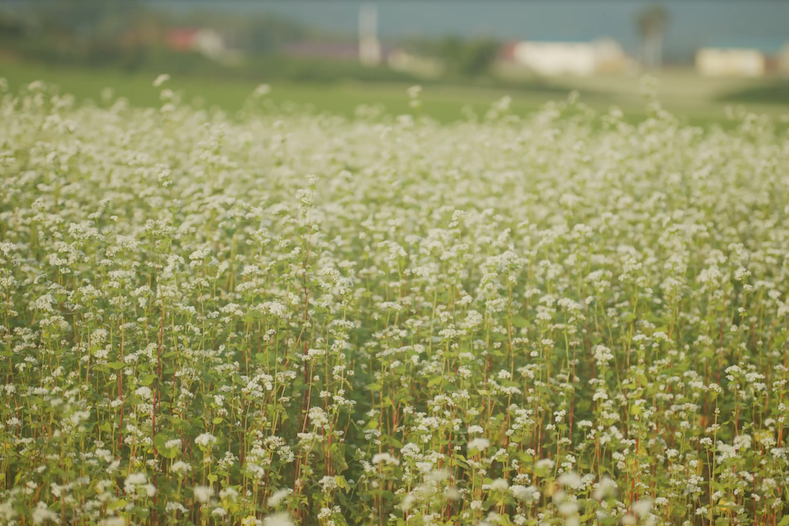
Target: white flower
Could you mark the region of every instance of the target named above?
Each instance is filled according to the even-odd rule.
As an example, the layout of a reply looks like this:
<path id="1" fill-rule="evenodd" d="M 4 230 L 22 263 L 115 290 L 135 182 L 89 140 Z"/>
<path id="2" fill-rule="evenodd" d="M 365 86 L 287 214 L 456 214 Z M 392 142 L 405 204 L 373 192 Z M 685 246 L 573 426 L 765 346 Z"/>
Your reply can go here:
<path id="1" fill-rule="evenodd" d="M 221 490 L 220 491 L 219 495 L 221 499 L 226 499 L 231 501 L 235 501 L 239 494 L 234 488 L 230 487 L 226 487 Z"/>
<path id="2" fill-rule="evenodd" d="M 284 513 L 276 513 L 278 514 L 271 515 L 265 518 L 263 522 L 265 526 L 294 526 L 288 514 Z"/>
<path id="3" fill-rule="evenodd" d="M 379 453 L 374 455 L 372 459 L 372 464 L 376 465 L 382 463 L 395 465 L 399 465 L 400 461 L 387 452 L 382 452 L 384 453 Z"/>
<path id="4" fill-rule="evenodd" d="M 555 462 L 551 459 L 539 459 L 535 464 L 535 469 L 540 470 L 551 470 L 555 467 Z"/>
<path id="5" fill-rule="evenodd" d="M 508 481 L 502 478 L 498 478 L 491 482 L 490 487 L 491 491 L 506 491 L 509 486 Z"/>
<path id="6" fill-rule="evenodd" d="M 454 486 L 447 486 L 444 491 L 444 498 L 450 500 L 461 500 L 462 495 L 458 489 Z"/>
<path id="7" fill-rule="evenodd" d="M 48 506 L 43 502 L 39 501 L 36 506 L 36 509 L 33 511 L 32 516 L 34 524 L 41 524 L 46 521 L 58 521 L 60 517 L 56 513 L 48 509 Z"/>
<path id="8" fill-rule="evenodd" d="M 532 486 L 525 487 L 521 485 L 514 485 L 509 488 L 514 497 L 517 499 L 525 501 L 531 501 L 535 500 L 539 498 L 540 494 L 536 487 Z"/>
<path id="9" fill-rule="evenodd" d="M 147 481 L 147 476 L 143 473 L 135 473 L 128 475 L 125 481 L 125 485 L 134 485 L 145 484 Z"/>
<path id="10" fill-rule="evenodd" d="M 160 74 L 153 82 L 153 86 L 155 87 L 159 87 L 171 78 L 168 74 Z"/>
<path id="11" fill-rule="evenodd" d="M 181 475 L 188 473 L 192 469 L 191 465 L 185 462 L 179 460 L 173 463 L 171 467 L 172 471 Z"/>
<path id="12" fill-rule="evenodd" d="M 207 448 L 213 446 L 217 441 L 216 437 L 209 433 L 203 433 L 196 437 L 194 441 L 196 445 L 202 446 Z"/>
<path id="13" fill-rule="evenodd" d="M 281 489 L 276 491 L 269 497 L 268 502 L 268 507 L 276 507 L 286 498 L 292 493 L 292 489 Z"/>
<path id="14" fill-rule="evenodd" d="M 256 87 L 254 94 L 256 97 L 260 97 L 266 95 L 271 92 L 271 86 L 267 84 L 261 84 Z"/>
<path id="15" fill-rule="evenodd" d="M 476 438 L 468 442 L 468 449 L 473 450 L 482 451 L 488 448 L 490 444 L 489 440 L 485 438 Z"/>
<path id="16" fill-rule="evenodd" d="M 577 504 L 573 502 L 565 501 L 558 505 L 558 510 L 562 515 L 566 516 L 571 515 L 576 513 L 578 509 Z"/>
<path id="17" fill-rule="evenodd" d="M 321 486 L 324 493 L 336 488 L 337 484 L 336 478 L 332 476 L 324 476 L 319 482 Z"/>
<path id="18" fill-rule="evenodd" d="M 645 518 L 649 513 L 652 507 L 652 500 L 648 499 L 641 499 L 632 505 L 632 510 L 638 517 Z"/>
<path id="19" fill-rule="evenodd" d="M 561 485 L 576 489 L 580 488 L 582 484 L 581 478 L 574 472 L 570 471 L 561 474 L 557 479 L 557 483 Z"/>
<path id="20" fill-rule="evenodd" d="M 214 494 L 214 491 L 212 487 L 199 485 L 195 486 L 193 490 L 195 499 L 202 503 L 207 503 Z"/>
<path id="21" fill-rule="evenodd" d="M 596 500 L 601 500 L 610 497 L 614 495 L 617 487 L 618 487 L 615 481 L 606 475 L 604 475 L 598 484 L 596 488 L 593 493 L 593 498 Z"/>

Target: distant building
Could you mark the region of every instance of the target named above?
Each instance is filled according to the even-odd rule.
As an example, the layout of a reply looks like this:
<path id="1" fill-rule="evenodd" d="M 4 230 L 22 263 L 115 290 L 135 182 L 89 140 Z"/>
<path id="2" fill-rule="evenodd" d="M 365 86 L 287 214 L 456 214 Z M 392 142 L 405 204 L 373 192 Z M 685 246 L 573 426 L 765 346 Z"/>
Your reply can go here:
<path id="1" fill-rule="evenodd" d="M 200 30 L 196 29 L 179 28 L 177 29 L 172 29 L 167 32 L 166 39 L 169 48 L 175 51 L 184 52 L 192 50 L 196 33 Z"/>
<path id="2" fill-rule="evenodd" d="M 777 68 L 779 72 L 785 75 L 789 75 L 789 41 L 787 41 L 782 47 L 778 55 Z"/>
<path id="3" fill-rule="evenodd" d="M 607 73 L 623 71 L 628 66 L 629 60 L 620 45 L 611 38 L 602 38 L 592 41 L 569 42 L 535 41 L 522 41 L 509 44 L 504 50 L 505 59 L 545 76 L 568 75 L 588 76 L 598 73 Z"/>
<path id="4" fill-rule="evenodd" d="M 181 52 L 194 51 L 216 60 L 221 60 L 229 58 L 233 53 L 227 45 L 224 39 L 216 30 L 209 28 L 178 28 L 169 30 L 166 36 L 166 40 L 170 49 Z"/>
<path id="5" fill-rule="evenodd" d="M 698 49 L 695 61 L 696 70 L 700 75 L 712 77 L 761 77 L 768 73 L 784 70 L 789 74 L 789 44 L 781 42 L 759 41 L 749 41 L 751 42 L 719 43 Z"/>
<path id="6" fill-rule="evenodd" d="M 757 49 L 736 49 L 702 48 L 697 51 L 695 63 L 697 72 L 703 76 L 716 77 L 758 77 L 763 76 L 766 70 L 766 56 Z"/>

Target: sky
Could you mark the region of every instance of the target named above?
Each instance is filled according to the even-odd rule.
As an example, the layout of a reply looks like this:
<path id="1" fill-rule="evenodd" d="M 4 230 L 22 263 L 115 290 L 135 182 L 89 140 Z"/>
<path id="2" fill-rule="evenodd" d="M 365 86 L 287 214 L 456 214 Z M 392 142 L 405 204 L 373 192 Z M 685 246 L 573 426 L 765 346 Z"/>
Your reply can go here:
<path id="1" fill-rule="evenodd" d="M 396 39 L 404 37 L 438 37 L 451 34 L 470 37 L 491 37 L 502 40 L 517 39 L 550 40 L 587 40 L 604 36 L 614 37 L 630 53 L 638 53 L 640 40 L 635 21 L 638 12 L 652 3 L 646 0 L 384 0 L 369 2 L 354 0 L 224 0 L 218 3 L 199 0 L 160 0 L 148 3 L 163 9 L 179 11 L 197 9 L 202 11 L 218 9 L 230 12 L 269 13 L 287 17 L 311 27 L 338 34 L 353 34 L 356 30 L 359 4 L 372 2 L 378 7 L 379 31 L 382 38 Z M 689 60 L 697 48 L 706 45 L 752 46 L 774 48 L 789 40 L 789 0 L 665 0 L 660 3 L 669 9 L 670 20 L 665 39 L 664 53 L 667 60 Z"/>

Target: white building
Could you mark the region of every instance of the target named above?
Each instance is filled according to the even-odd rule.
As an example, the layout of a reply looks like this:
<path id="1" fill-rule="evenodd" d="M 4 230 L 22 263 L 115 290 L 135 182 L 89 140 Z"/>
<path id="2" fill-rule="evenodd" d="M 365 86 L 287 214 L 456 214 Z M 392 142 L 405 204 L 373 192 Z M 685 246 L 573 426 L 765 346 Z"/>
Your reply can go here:
<path id="1" fill-rule="evenodd" d="M 697 72 L 703 76 L 718 77 L 759 77 L 765 74 L 767 61 L 765 55 L 761 50 L 754 48 L 702 48 L 697 51 L 695 63 Z"/>
<path id="2" fill-rule="evenodd" d="M 538 74 L 547 76 L 564 75 L 572 75 L 585 76 L 603 72 L 615 72 L 624 70 L 628 63 L 628 58 L 618 43 L 609 37 L 589 42 L 555 42 L 523 41 L 515 43 L 511 49 L 511 60 L 520 65 L 528 68 Z"/>
<path id="3" fill-rule="evenodd" d="M 220 61 L 227 61 L 236 60 L 240 57 L 238 50 L 231 49 L 221 34 L 213 28 L 177 28 L 169 31 L 166 38 L 169 46 L 173 50 L 181 52 L 194 51 L 204 55 L 212 59 Z"/>
<path id="4" fill-rule="evenodd" d="M 197 51 L 211 58 L 218 60 L 224 58 L 229 51 L 223 38 L 216 30 L 209 28 L 204 28 L 197 31 L 194 36 L 193 41 L 192 48 Z"/>
<path id="5" fill-rule="evenodd" d="M 768 38 L 752 38 L 733 42 L 720 42 L 705 46 L 698 50 L 696 54 L 696 68 L 699 74 L 714 77 L 758 77 L 775 73 L 789 74 L 789 42 L 782 39 Z"/>

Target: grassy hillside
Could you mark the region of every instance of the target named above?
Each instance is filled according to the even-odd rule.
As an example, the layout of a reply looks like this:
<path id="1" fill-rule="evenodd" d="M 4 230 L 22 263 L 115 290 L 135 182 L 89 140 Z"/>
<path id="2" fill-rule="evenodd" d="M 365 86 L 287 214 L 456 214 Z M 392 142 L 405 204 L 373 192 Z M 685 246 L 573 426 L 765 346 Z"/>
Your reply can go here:
<path id="1" fill-rule="evenodd" d="M 484 114 L 494 102 L 507 94 L 512 97 L 511 112 L 521 116 L 531 113 L 549 101 L 563 99 L 571 90 L 578 89 L 584 102 L 593 108 L 603 110 L 613 105 L 621 106 L 632 120 L 640 120 L 644 112 L 638 78 L 617 76 L 586 79 L 563 78 L 537 82 L 532 78 L 508 79 L 508 88 L 435 84 L 426 86 L 422 96 L 423 105 L 420 111 L 444 123 L 460 119 L 466 105 L 478 114 Z M 771 91 L 772 81 L 717 80 L 699 79 L 691 74 L 669 72 L 659 77 L 658 94 L 665 107 L 689 123 L 703 125 L 715 122 L 725 123 L 724 109 L 727 105 L 743 103 L 750 110 L 775 116 L 789 114 L 789 106 L 779 103 L 785 100 L 774 97 L 758 98 L 758 93 Z M 141 73 L 125 73 L 117 71 L 56 68 L 17 62 L 0 62 L 0 76 L 7 79 L 12 90 L 35 80 L 58 85 L 62 92 L 71 93 L 81 100 L 87 99 L 100 100 L 102 91 L 109 87 L 138 107 L 160 105 L 158 90 L 152 88 L 150 75 Z M 374 105 L 384 108 L 387 113 L 398 114 L 410 112 L 405 92 L 408 84 L 386 83 L 335 82 L 331 83 L 274 83 L 269 97 L 275 104 L 292 103 L 350 117 L 358 105 Z M 174 75 L 168 87 L 183 94 L 183 100 L 209 107 L 215 106 L 230 113 L 238 111 L 257 84 L 250 81 L 232 79 L 202 78 L 198 79 Z"/>

